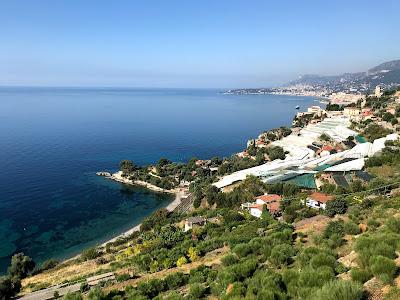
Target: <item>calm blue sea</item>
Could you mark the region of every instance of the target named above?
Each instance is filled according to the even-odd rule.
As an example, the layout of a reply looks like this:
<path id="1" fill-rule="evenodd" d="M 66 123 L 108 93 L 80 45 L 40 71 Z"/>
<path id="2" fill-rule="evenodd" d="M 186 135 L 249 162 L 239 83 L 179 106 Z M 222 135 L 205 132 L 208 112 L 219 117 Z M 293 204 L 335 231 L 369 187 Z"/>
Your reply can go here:
<path id="1" fill-rule="evenodd" d="M 291 123 L 297 104 L 304 108 L 315 103 L 313 98 L 268 95 L 246 96 L 223 95 L 217 90 L 166 89 L 12 88 L 0 88 L 0 270 L 4 271 L 13 253 L 22 251 L 40 262 L 51 257 L 60 259 L 74 255 L 84 248 L 101 242 L 132 227 L 156 209 L 165 206 L 172 200 L 170 196 L 153 193 L 141 188 L 128 187 L 94 175 L 97 170 L 116 170 L 121 159 L 130 159 L 139 164 L 155 163 L 161 156 L 177 161 L 185 161 L 192 157 L 207 158 L 214 156 L 227 156 L 244 148 L 248 139 L 256 136 L 263 130 Z"/>

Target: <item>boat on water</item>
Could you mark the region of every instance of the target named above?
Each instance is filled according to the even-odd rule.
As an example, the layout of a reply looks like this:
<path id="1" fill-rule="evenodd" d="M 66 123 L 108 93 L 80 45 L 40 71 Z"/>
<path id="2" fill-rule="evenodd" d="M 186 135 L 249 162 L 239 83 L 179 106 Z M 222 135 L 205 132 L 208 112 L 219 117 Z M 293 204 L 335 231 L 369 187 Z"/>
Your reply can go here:
<path id="1" fill-rule="evenodd" d="M 299 109 L 301 107 L 298 105 L 294 108 Z"/>

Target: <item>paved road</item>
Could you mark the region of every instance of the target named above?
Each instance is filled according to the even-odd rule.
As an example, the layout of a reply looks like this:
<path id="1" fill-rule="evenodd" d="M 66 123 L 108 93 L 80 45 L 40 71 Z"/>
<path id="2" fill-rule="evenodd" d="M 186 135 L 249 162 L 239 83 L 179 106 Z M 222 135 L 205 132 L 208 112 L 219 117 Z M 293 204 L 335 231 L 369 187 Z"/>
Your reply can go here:
<path id="1" fill-rule="evenodd" d="M 50 288 L 31 293 L 20 298 L 18 299 L 29 300 L 46 300 L 53 299 L 54 297 L 54 291 L 58 291 L 59 295 L 62 296 L 68 293 L 73 292 L 79 291 L 81 283 L 75 283 L 77 284 L 69 285 L 62 285 L 50 287 Z"/>

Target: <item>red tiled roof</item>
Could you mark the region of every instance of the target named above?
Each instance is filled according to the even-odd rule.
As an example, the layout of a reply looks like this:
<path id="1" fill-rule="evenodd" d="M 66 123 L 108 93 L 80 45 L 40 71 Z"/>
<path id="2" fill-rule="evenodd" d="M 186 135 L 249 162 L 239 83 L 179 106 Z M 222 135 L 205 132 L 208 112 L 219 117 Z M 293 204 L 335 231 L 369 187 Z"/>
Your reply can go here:
<path id="1" fill-rule="evenodd" d="M 255 200 L 259 199 L 265 202 L 266 203 L 278 201 L 281 201 L 281 196 L 276 194 L 270 194 L 266 195 L 262 195 L 254 198 L 257 199 Z"/>
<path id="2" fill-rule="evenodd" d="M 275 212 L 279 212 L 280 210 L 280 203 L 278 202 L 274 202 L 270 203 L 267 205 L 268 209 L 271 213 Z"/>
<path id="3" fill-rule="evenodd" d="M 325 145 L 321 148 L 323 152 L 324 151 L 332 151 L 333 149 L 333 147 L 329 145 Z"/>
<path id="4" fill-rule="evenodd" d="M 262 210 L 264 205 L 262 204 L 252 204 L 247 207 L 252 208 L 253 208 L 257 209 Z"/>
<path id="5" fill-rule="evenodd" d="M 330 196 L 330 195 L 318 192 L 312 192 L 314 193 L 310 194 L 308 198 L 310 198 L 312 200 L 319 201 L 317 202 L 325 203 L 331 200 L 333 200 L 333 196 Z"/>

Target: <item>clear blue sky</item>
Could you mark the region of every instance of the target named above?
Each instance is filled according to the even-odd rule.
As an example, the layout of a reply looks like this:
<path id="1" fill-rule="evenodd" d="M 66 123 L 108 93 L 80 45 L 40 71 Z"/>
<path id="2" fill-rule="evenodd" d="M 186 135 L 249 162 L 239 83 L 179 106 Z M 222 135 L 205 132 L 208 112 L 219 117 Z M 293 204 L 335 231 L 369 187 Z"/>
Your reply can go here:
<path id="1" fill-rule="evenodd" d="M 199 1 L 183 0 L 102 1 L 76 0 L 0 0 L 0 85 L 101 86 L 163 87 L 253 87 L 277 85 L 305 73 L 333 74 L 343 72 L 361 71 L 385 61 L 400 58 L 400 45 L 399 22 L 400 0 L 360 1 L 283 0 L 267 1 L 203 0 Z"/>

